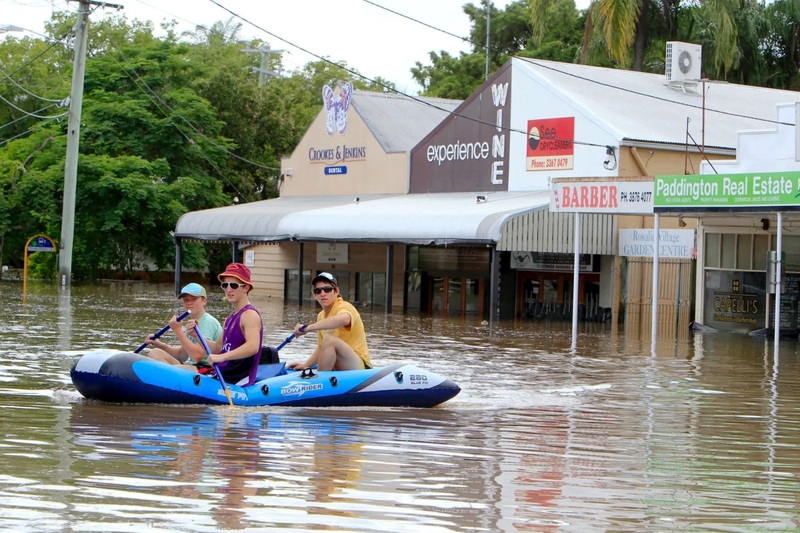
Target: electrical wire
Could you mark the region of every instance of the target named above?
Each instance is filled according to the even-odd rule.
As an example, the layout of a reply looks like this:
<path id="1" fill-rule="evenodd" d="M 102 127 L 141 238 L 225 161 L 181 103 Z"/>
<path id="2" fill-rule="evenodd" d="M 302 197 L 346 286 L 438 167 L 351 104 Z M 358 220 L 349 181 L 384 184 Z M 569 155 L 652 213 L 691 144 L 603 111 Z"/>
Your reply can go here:
<path id="1" fill-rule="evenodd" d="M 366 3 L 374 6 L 378 8 L 411 21 L 460 40 L 473 45 L 477 47 L 486 49 L 486 45 L 482 44 L 476 43 L 468 38 L 460 36 L 420 20 L 404 14 L 379 4 L 370 0 L 361 0 Z M 489 50 L 494 52 L 495 50 L 489 47 Z"/>
<path id="2" fill-rule="evenodd" d="M 353 69 L 337 63 L 325 57 L 315 53 L 272 32 L 245 18 L 214 0 L 208 0 L 237 18 L 270 36 L 283 42 L 307 54 L 364 80 L 372 84 L 421 104 L 441 111 L 451 116 L 455 116 L 469 121 L 488 126 L 512 133 L 529 134 L 525 131 L 507 126 L 499 126 L 493 122 L 486 121 L 451 111 L 419 97 L 407 94 L 375 79 L 370 78 Z M 574 140 L 573 144 L 586 146 L 606 148 L 608 145 Z"/>
<path id="3" fill-rule="evenodd" d="M 37 60 L 56 46 L 60 44 L 63 45 L 63 41 L 72 33 L 68 32 L 62 36 L 58 39 L 52 41 L 48 47 L 31 59 L 24 63 L 10 74 L 6 74 L 9 78 L 13 76 Z"/>
<path id="4" fill-rule="evenodd" d="M 51 116 L 47 116 L 39 115 L 35 113 L 31 113 L 17 106 L 13 103 L 0 95 L 0 100 L 6 103 L 10 106 L 24 114 L 27 117 L 42 119 L 59 118 L 68 115 L 69 111 L 67 111 L 59 115 Z M 52 107 L 56 105 L 54 104 L 47 107 Z"/>
<path id="5" fill-rule="evenodd" d="M 14 140 L 24 136 L 34 131 L 45 124 L 54 120 L 58 120 L 56 118 L 52 118 L 38 124 L 19 134 L 9 138 L 0 140 L 0 146 L 1 146 Z"/>
<path id="6" fill-rule="evenodd" d="M 25 93 L 35 98 L 43 101 L 61 103 L 63 104 L 68 98 L 60 99 L 52 99 L 40 96 L 30 91 L 18 83 L 12 78 L 2 69 L 0 67 L 0 73 L 4 76 L 15 86 L 21 90 Z"/>
<path id="7" fill-rule="evenodd" d="M 136 72 L 126 68 L 124 65 L 120 64 L 123 71 L 151 100 L 159 111 L 164 115 L 182 136 L 192 143 L 196 143 L 172 118 L 177 117 L 198 135 L 223 152 L 248 164 L 264 169 L 280 171 L 280 168 L 262 165 L 237 155 L 220 145 L 203 133 L 188 120 L 169 106 Z M 214 163 L 200 149 L 199 154 L 211 165 L 221 178 L 225 180 L 234 190 L 238 194 L 244 198 L 249 197 L 240 191 Z M 118 49 L 117 52 L 124 61 L 128 61 Z M 166 108 L 169 112 L 168 114 L 163 108 Z M 144 90 L 140 85 L 144 86 Z"/>
<path id="8" fill-rule="evenodd" d="M 581 76 L 573 73 L 569 73 L 531 58 L 512 56 L 542 68 L 591 83 L 661 101 L 691 108 L 735 117 L 764 122 L 772 124 L 794 126 L 795 124 L 757 117 L 711 108 L 704 108 L 698 105 L 676 101 L 670 99 L 648 94 Z M 478 48 L 500 54 L 499 50 L 457 35 L 415 18 L 393 10 L 370 0 L 361 0 L 364 2 L 411 21 L 468 43 Z"/>
<path id="9" fill-rule="evenodd" d="M 51 118 L 60 118 L 68 114 L 68 112 L 61 115 L 53 116 L 47 116 L 39 117 L 35 115 L 55 106 L 57 104 L 52 104 L 45 107 L 35 111 L 36 114 L 33 114 L 27 113 L 26 116 L 22 116 L 7 123 L 0 126 L 0 130 L 1 129 L 8 127 L 15 123 L 30 117 L 28 115 L 40 118 L 48 119 Z"/>

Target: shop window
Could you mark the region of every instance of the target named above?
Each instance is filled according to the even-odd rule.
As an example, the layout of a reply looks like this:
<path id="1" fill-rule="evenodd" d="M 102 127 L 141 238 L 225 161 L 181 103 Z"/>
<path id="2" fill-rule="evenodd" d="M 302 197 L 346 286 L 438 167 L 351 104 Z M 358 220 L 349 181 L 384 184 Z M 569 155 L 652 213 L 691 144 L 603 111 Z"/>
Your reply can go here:
<path id="1" fill-rule="evenodd" d="M 705 240 L 705 265 L 709 268 L 720 268 L 720 234 L 712 233 L 707 233 Z"/>
<path id="2" fill-rule="evenodd" d="M 356 274 L 356 293 L 355 300 L 357 304 L 366 305 L 385 305 L 386 277 L 385 273 L 378 273 L 360 272 Z"/>
<path id="3" fill-rule="evenodd" d="M 735 261 L 736 255 L 736 234 L 721 234 L 721 262 L 720 267 L 726 269 L 735 269 L 736 267 Z"/>
<path id="4" fill-rule="evenodd" d="M 480 279 L 466 279 L 466 284 L 465 289 L 466 293 L 465 298 L 465 314 L 473 316 L 477 316 L 481 308 L 480 305 Z"/>
<path id="5" fill-rule="evenodd" d="M 769 235 L 757 234 L 753 238 L 753 270 L 766 271 L 767 254 L 769 250 Z"/>
<path id="6" fill-rule="evenodd" d="M 448 314 L 457 315 L 461 313 L 462 309 L 462 280 L 459 278 L 449 278 L 447 283 L 448 291 L 447 306 Z"/>
<path id="7" fill-rule="evenodd" d="M 434 313 L 442 313 L 444 309 L 445 297 L 444 291 L 446 286 L 445 279 L 444 277 L 433 277 L 432 282 L 432 287 L 430 305 L 430 311 Z"/>
<path id="8" fill-rule="evenodd" d="M 297 301 L 298 297 L 298 269 L 286 269 L 284 277 L 284 285 L 285 301 Z M 310 290 L 306 288 L 310 287 L 311 274 L 311 270 L 304 270 L 303 273 L 303 293 L 304 300 L 314 300 Z"/>
<path id="9" fill-rule="evenodd" d="M 545 279 L 543 285 L 543 292 L 544 302 L 547 304 L 552 304 L 558 301 L 558 279 Z"/>
<path id="10" fill-rule="evenodd" d="M 737 251 L 736 268 L 740 270 L 752 270 L 752 256 L 753 252 L 752 247 L 753 234 L 739 234 L 737 241 Z"/>
<path id="11" fill-rule="evenodd" d="M 406 302 L 406 309 L 421 309 L 422 283 L 423 275 L 419 272 L 408 272 L 406 281 L 407 285 Z"/>
<path id="12" fill-rule="evenodd" d="M 784 266 L 785 271 L 794 272 L 800 272 L 800 236 L 788 235 L 784 235 L 782 241 L 782 249 L 785 253 L 786 262 Z"/>

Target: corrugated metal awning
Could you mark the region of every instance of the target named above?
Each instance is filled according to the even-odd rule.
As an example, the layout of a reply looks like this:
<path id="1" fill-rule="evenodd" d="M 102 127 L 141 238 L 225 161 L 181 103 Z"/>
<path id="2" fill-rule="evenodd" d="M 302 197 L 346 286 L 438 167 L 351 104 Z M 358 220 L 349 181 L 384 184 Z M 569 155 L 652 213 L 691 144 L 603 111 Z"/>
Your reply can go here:
<path id="1" fill-rule="evenodd" d="M 414 244 L 494 244 L 500 240 L 502 226 L 509 218 L 546 208 L 550 201 L 548 190 L 535 192 L 445 193 L 361 196 L 356 200 L 355 196 L 300 197 L 286 197 L 249 204 L 188 213 L 179 219 L 174 236 L 185 239 L 269 242 L 290 240 L 309 241 L 379 242 Z"/>
<path id="2" fill-rule="evenodd" d="M 348 204 L 354 202 L 354 196 L 290 196 L 233 206 L 190 212 L 180 217 L 176 225 L 175 236 L 184 239 L 193 239 L 205 241 L 234 241 L 271 242 L 292 240 L 295 236 L 293 232 L 282 229 L 281 222 L 288 214 L 300 214 L 322 208 Z M 389 195 L 377 195 L 364 197 L 371 199 L 385 197 Z"/>

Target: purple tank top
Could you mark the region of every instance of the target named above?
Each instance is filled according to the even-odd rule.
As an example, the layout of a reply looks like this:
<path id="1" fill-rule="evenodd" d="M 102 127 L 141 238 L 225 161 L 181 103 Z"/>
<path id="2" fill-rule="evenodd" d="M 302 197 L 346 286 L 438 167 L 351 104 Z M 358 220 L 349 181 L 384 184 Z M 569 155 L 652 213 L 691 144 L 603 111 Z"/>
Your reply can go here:
<path id="1" fill-rule="evenodd" d="M 258 368 L 263 340 L 263 324 L 259 332 L 259 338 L 258 351 L 249 357 L 222 362 L 218 365 L 226 381 L 235 384 L 242 379 L 248 377 L 247 386 L 254 382 Z M 221 352 L 225 353 L 245 344 L 245 337 L 240 326 L 241 316 L 247 310 L 252 309 L 258 314 L 257 310 L 252 304 L 248 304 L 237 312 L 226 318 L 223 329 L 223 343 Z"/>

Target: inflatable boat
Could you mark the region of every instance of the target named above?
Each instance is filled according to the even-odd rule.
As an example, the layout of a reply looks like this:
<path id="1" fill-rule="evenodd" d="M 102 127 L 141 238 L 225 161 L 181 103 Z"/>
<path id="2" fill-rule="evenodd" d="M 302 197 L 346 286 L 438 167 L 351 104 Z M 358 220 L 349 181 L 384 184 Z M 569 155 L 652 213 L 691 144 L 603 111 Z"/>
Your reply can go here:
<path id="1" fill-rule="evenodd" d="M 398 363 L 383 367 L 366 370 L 334 371 L 318 371 L 314 368 L 288 372 L 283 362 L 260 365 L 255 384 L 247 386 L 226 383 L 232 404 L 243 406 L 263 406 L 346 407 L 356 406 L 399 407 L 434 407 L 452 398 L 460 392 L 459 386 L 450 380 L 412 364 Z M 217 378 L 184 370 L 132 352 L 116 352 L 99 350 L 83 354 L 70 371 L 72 381 L 79 393 L 88 399 L 119 403 L 205 404 L 228 404 L 229 400 L 223 386 Z"/>

